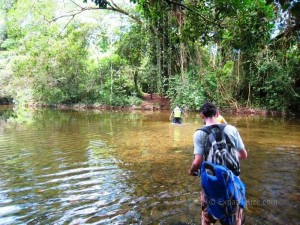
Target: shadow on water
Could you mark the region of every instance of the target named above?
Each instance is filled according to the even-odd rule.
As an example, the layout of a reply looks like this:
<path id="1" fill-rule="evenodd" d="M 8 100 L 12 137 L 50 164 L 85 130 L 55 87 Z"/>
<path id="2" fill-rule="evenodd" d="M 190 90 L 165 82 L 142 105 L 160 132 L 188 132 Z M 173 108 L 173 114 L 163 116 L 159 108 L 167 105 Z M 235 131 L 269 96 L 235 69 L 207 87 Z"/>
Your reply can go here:
<path id="1" fill-rule="evenodd" d="M 193 157 L 192 138 L 194 131 L 203 124 L 198 115 L 191 113 L 182 125 L 172 125 L 168 119 L 170 112 L 130 112 L 70 111 L 0 108 L 0 154 L 1 158 L 0 173 L 0 224 L 171 224 L 175 225 L 192 224 L 200 224 L 200 205 L 199 200 L 200 182 L 198 178 L 188 176 L 187 172 Z M 242 178 L 246 184 L 248 204 L 247 215 L 247 224 L 299 224 L 300 218 L 298 214 L 300 197 L 299 182 L 300 121 L 277 118 L 245 117 L 228 117 L 226 121 L 237 126 L 249 151 L 249 158 L 242 162 Z"/>

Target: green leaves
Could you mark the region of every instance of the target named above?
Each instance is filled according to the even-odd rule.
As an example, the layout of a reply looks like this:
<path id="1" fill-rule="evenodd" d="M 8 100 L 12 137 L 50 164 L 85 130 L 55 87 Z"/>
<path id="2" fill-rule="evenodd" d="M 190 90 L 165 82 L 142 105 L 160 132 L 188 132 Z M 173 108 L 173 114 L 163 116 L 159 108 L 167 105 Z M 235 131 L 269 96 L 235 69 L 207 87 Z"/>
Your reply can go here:
<path id="1" fill-rule="evenodd" d="M 256 103 L 271 108 L 287 108 L 290 101 L 296 105 L 298 92 L 297 82 L 299 71 L 299 54 L 298 37 L 292 35 L 269 46 L 273 41 L 270 37 L 275 25 L 275 15 L 270 1 L 259 0 L 255 1 L 250 0 L 178 1 L 163 1 L 133 0 L 126 6 L 128 10 L 124 10 L 109 0 L 83 0 L 80 4 L 90 2 L 105 10 L 92 11 L 99 14 L 103 13 L 118 12 L 133 19 L 136 24 L 119 20 L 122 27 L 116 31 L 110 26 L 114 21 L 108 26 L 102 24 L 104 17 L 95 17 L 74 1 L 67 1 L 72 6 L 68 12 L 75 12 L 72 7 L 80 7 L 79 11 L 87 14 L 74 13 L 66 15 L 60 11 L 61 1 L 42 0 L 38 1 L 22 0 L 11 0 L 14 4 L 5 8 L 7 29 L 1 30 L 1 47 L 16 54 L 10 85 L 12 95 L 22 101 L 38 101 L 48 103 L 65 103 L 85 101 L 114 105 L 125 105 L 138 101 L 137 96 L 141 96 L 142 92 L 168 93 L 174 103 L 187 106 L 192 109 L 198 109 L 202 102 L 208 99 L 224 105 L 251 100 Z M 280 5 L 296 19 L 300 8 L 298 1 L 278 1 Z M 285 97 L 286 102 L 278 100 L 281 95 Z M 84 17 L 84 23 L 76 17 Z M 127 101 L 129 95 L 131 100 Z"/>

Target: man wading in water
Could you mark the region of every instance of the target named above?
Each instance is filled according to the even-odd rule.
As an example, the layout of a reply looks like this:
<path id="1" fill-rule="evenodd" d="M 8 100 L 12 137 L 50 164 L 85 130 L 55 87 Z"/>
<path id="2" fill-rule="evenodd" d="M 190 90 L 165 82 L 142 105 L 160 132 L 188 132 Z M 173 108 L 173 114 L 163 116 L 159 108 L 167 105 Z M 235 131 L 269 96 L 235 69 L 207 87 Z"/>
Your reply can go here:
<path id="1" fill-rule="evenodd" d="M 202 164 L 205 161 L 211 161 L 208 157 L 207 147 L 206 143 L 208 134 L 201 129 L 205 128 L 216 127 L 220 126 L 220 124 L 216 126 L 219 113 L 216 106 L 211 103 L 204 103 L 200 109 L 200 115 L 204 120 L 205 126 L 195 132 L 193 137 L 194 145 L 194 159 L 191 166 L 189 171 L 189 175 L 195 176 L 198 174 Z M 247 157 L 247 152 L 245 148 L 242 140 L 236 127 L 229 125 L 222 125 L 226 127 L 224 127 L 223 133 L 228 136 L 232 144 L 233 155 L 238 165 L 239 170 L 239 160 L 246 159 Z M 202 188 L 201 194 L 202 218 L 202 225 L 210 225 L 216 223 L 217 219 L 212 215 L 208 213 L 208 207 L 205 194 Z M 240 225 L 244 223 L 244 210 L 238 205 L 232 216 L 233 218 L 231 221 L 236 225 Z M 223 224 L 229 224 L 229 221 L 225 222 L 219 221 Z M 239 179 L 237 175 L 237 179 Z"/>
<path id="2" fill-rule="evenodd" d="M 184 115 L 184 111 L 177 105 L 176 106 L 171 113 L 170 117 L 170 121 L 172 118 L 172 122 L 176 124 L 182 124 L 182 116 Z"/>

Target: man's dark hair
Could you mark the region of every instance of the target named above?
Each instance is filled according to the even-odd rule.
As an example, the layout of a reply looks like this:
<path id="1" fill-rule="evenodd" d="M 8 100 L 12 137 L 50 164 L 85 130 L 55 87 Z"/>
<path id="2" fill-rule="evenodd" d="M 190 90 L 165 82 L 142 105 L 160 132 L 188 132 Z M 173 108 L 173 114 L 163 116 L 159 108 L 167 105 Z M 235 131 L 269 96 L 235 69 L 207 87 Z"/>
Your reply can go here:
<path id="1" fill-rule="evenodd" d="M 217 112 L 218 111 L 216 106 L 213 103 L 207 102 L 203 104 L 200 109 L 200 113 L 201 113 L 206 117 L 212 117 L 216 116 Z"/>

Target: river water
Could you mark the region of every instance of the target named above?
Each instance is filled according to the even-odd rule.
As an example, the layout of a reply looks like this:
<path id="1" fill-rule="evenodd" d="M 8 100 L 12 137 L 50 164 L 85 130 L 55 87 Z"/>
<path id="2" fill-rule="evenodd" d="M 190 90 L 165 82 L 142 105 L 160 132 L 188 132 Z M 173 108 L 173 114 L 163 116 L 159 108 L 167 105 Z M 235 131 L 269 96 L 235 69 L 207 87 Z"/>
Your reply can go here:
<path id="1" fill-rule="evenodd" d="M 192 137 L 195 130 L 201 126 L 203 122 L 196 113 L 189 113 L 182 126 L 170 124 L 168 112 L 63 111 L 50 109 L 28 109 L 0 107 L 0 224 L 135 224 L 200 224 L 200 213 L 201 209 L 199 201 L 200 182 L 198 177 L 190 177 L 187 173 L 193 158 L 193 146 Z M 270 118 L 253 116 L 243 117 L 224 115 L 227 121 L 238 128 L 248 151 L 248 159 L 241 162 L 241 177 L 247 188 L 247 224 L 300 224 L 299 204 L 300 200 L 299 164 L 300 158 L 300 120 L 296 118 Z"/>

